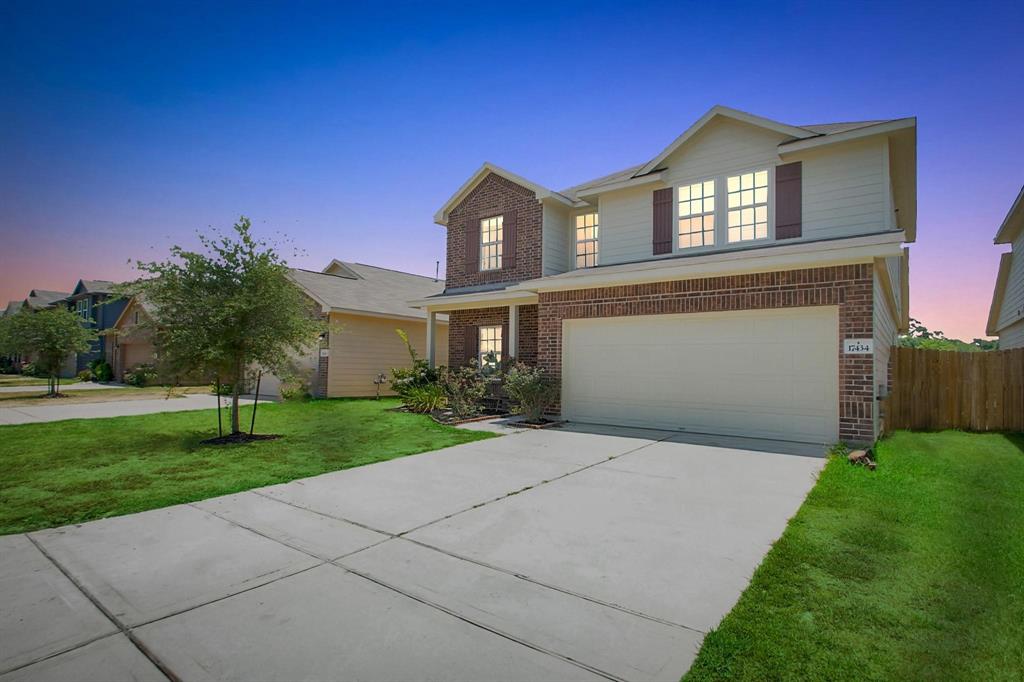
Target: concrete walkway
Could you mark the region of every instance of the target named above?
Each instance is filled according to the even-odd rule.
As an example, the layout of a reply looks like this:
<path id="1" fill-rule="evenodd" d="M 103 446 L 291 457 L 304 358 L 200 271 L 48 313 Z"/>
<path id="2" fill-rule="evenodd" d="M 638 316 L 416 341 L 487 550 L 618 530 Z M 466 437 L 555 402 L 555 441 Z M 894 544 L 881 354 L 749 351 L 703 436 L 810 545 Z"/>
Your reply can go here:
<path id="1" fill-rule="evenodd" d="M 316 680 L 677 680 L 688 667 L 705 634 L 732 607 L 758 563 L 802 501 L 824 462 L 819 458 L 690 443 L 676 434 L 617 429 L 567 429 L 525 432 L 181 506 L 0 539 L 0 674 L 0 681 L 57 679 Z"/>
<path id="2" fill-rule="evenodd" d="M 0 407 L 0 425 L 58 421 L 70 419 L 85 419 L 207 409 L 215 409 L 217 405 L 216 395 L 186 395 L 180 397 L 165 399 L 161 398 L 140 400 L 128 399 L 98 403 L 68 404 L 46 404 L 38 406 L 8 407 Z M 253 401 L 242 400 L 242 404 L 247 404 Z"/>

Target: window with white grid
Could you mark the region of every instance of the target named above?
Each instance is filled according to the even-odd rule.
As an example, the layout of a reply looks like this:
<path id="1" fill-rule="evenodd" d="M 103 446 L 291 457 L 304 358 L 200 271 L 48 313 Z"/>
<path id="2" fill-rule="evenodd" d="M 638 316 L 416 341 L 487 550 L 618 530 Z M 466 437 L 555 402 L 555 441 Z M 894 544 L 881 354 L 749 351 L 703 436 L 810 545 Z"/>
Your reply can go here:
<path id="1" fill-rule="evenodd" d="M 764 239 L 768 238 L 768 170 L 762 170 L 728 177 L 727 181 L 728 199 L 728 243 Z"/>
<path id="2" fill-rule="evenodd" d="M 481 246 L 480 265 L 480 270 L 493 270 L 502 268 L 503 215 L 482 219 L 480 223 L 480 242 Z"/>
<path id="3" fill-rule="evenodd" d="M 502 337 L 502 327 L 499 325 L 481 326 L 478 331 L 479 336 L 478 345 L 478 357 L 479 365 L 482 370 L 491 369 L 496 369 L 501 361 Z"/>
<path id="4" fill-rule="evenodd" d="M 597 213 L 589 213 L 575 217 L 576 236 L 576 268 L 584 268 L 596 266 L 598 262 L 599 243 L 598 242 L 599 222 Z"/>
<path id="5" fill-rule="evenodd" d="M 678 245 L 679 249 L 713 245 L 715 241 L 715 180 L 708 180 L 702 182 L 678 187 Z"/>

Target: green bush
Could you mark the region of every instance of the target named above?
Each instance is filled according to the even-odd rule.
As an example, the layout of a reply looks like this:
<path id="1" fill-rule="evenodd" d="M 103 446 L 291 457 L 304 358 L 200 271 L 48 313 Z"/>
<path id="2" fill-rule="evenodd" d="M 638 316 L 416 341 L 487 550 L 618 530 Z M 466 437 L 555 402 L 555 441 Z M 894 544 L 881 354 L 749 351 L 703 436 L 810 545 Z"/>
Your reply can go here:
<path id="1" fill-rule="evenodd" d="M 305 400 L 311 396 L 309 383 L 296 377 L 292 377 L 281 381 L 280 386 L 280 393 L 283 400 L 290 401 L 294 401 Z"/>
<path id="2" fill-rule="evenodd" d="M 396 332 L 404 342 L 411 359 L 411 367 L 392 368 L 390 372 L 391 376 L 390 383 L 392 389 L 407 407 L 416 411 L 410 403 L 411 396 L 417 392 L 421 399 L 425 397 L 422 388 L 432 392 L 437 389 L 426 389 L 426 387 L 437 384 L 439 377 L 439 370 L 430 368 L 428 362 L 424 359 L 420 358 L 411 344 L 405 331 L 397 328 Z"/>
<path id="3" fill-rule="evenodd" d="M 92 381 L 101 382 L 107 382 L 112 380 L 113 376 L 113 371 L 111 366 L 103 358 L 97 358 L 92 360 L 87 364 L 92 374 Z"/>
<path id="4" fill-rule="evenodd" d="M 478 363 L 474 358 L 468 365 L 458 368 L 444 368 L 440 371 L 439 382 L 442 387 L 447 398 L 448 407 L 452 410 L 456 418 L 463 419 L 475 416 L 481 412 L 481 401 L 488 392 L 489 384 L 488 380 L 481 375 Z"/>
<path id="5" fill-rule="evenodd" d="M 559 393 L 558 385 L 546 376 L 543 369 L 526 365 L 521 363 L 516 363 L 505 373 L 503 385 L 508 396 L 517 404 L 512 407 L 514 411 L 521 414 L 531 423 L 540 423 L 544 414 L 557 400 Z"/>
<path id="6" fill-rule="evenodd" d="M 78 372 L 77 377 L 80 381 L 86 382 L 88 381 L 92 381 L 93 375 L 91 369 L 83 369 L 82 371 Z"/>
<path id="7" fill-rule="evenodd" d="M 414 387 L 408 390 L 403 402 L 411 411 L 419 413 L 429 413 L 444 408 L 447 404 L 447 396 L 444 387 L 437 383 Z"/>
<path id="8" fill-rule="evenodd" d="M 37 367 L 35 363 L 31 362 L 27 362 L 22 364 L 21 373 L 26 376 L 36 377 L 41 376 L 45 376 L 41 372 Z"/>
<path id="9" fill-rule="evenodd" d="M 151 364 L 140 364 L 124 374 L 124 382 L 129 385 L 141 387 L 148 385 L 157 379 L 158 373 L 155 367 Z"/>

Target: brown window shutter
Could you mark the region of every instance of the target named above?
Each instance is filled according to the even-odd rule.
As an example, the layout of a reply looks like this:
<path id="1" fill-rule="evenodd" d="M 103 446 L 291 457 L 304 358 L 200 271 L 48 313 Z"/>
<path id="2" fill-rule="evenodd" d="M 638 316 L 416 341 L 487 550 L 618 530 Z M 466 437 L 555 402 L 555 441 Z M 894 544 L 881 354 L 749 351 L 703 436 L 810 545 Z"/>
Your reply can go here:
<path id="1" fill-rule="evenodd" d="M 802 162 L 794 162 L 776 167 L 775 188 L 775 233 L 776 239 L 785 239 L 802 237 Z"/>
<path id="2" fill-rule="evenodd" d="M 672 197 L 673 191 L 671 187 L 653 191 L 653 255 L 672 253 Z"/>
<path id="3" fill-rule="evenodd" d="M 509 324 L 503 324 L 501 328 L 502 329 L 501 354 L 501 362 L 504 363 L 508 360 L 509 338 Z"/>
<path id="4" fill-rule="evenodd" d="M 466 221 L 465 230 L 465 271 L 467 274 L 479 271 L 480 241 L 480 224 L 478 220 L 474 219 L 470 219 Z"/>
<path id="5" fill-rule="evenodd" d="M 466 325 L 464 335 L 464 354 L 463 365 L 467 364 L 473 359 L 477 357 L 479 348 L 479 334 L 477 325 Z"/>
<path id="6" fill-rule="evenodd" d="M 517 213 L 514 211 L 507 211 L 503 214 L 502 225 L 502 234 L 503 238 L 502 251 L 502 265 L 503 269 L 514 269 L 516 265 L 517 220 Z"/>

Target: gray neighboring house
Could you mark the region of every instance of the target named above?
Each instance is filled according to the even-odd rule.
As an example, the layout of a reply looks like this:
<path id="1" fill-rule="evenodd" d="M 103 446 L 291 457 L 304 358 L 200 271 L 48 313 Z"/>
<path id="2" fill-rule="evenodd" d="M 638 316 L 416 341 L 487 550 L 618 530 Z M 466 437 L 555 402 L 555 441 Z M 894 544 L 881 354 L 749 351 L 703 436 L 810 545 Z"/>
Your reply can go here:
<path id="1" fill-rule="evenodd" d="M 1002 254 L 992 300 L 986 331 L 989 336 L 998 336 L 1000 350 L 1024 347 L 1024 187 L 1022 187 L 994 239 L 994 244 L 1011 244 L 1011 251 Z"/>
<path id="2" fill-rule="evenodd" d="M 71 294 L 65 295 L 66 305 L 83 319 L 83 325 L 100 333 L 90 352 L 78 354 L 76 362 L 76 373 L 86 369 L 92 360 L 106 358 L 106 345 L 110 340 L 102 333 L 114 325 L 127 305 L 127 299 L 117 297 L 114 292 L 115 283 L 110 281 L 80 279 Z"/>
<path id="3" fill-rule="evenodd" d="M 61 292 L 37 289 L 32 289 L 27 298 L 23 301 L 25 307 L 35 311 L 54 307 L 61 301 L 67 298 L 70 294 L 67 292 Z"/>

